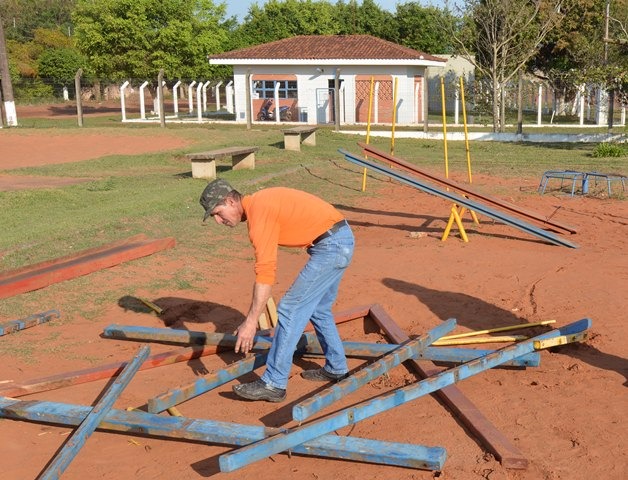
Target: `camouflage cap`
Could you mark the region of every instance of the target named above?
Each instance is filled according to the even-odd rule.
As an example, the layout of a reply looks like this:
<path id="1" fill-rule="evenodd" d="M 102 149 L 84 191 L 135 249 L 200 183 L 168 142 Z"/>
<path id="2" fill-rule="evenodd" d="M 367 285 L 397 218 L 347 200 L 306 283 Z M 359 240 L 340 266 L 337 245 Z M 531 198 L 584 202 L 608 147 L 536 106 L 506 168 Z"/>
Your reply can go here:
<path id="1" fill-rule="evenodd" d="M 222 179 L 216 179 L 207 185 L 202 193 L 199 201 L 205 210 L 205 214 L 203 220 L 204 221 L 209 217 L 212 211 L 230 192 L 234 190 L 228 182 Z"/>

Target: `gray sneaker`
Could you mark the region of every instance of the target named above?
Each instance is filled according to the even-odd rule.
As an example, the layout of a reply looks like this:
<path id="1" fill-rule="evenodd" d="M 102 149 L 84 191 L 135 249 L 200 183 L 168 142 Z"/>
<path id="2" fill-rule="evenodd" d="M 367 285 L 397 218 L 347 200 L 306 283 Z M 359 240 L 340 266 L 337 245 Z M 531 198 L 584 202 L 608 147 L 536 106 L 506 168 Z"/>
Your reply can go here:
<path id="1" fill-rule="evenodd" d="M 323 368 L 302 371 L 301 374 L 302 378 L 310 381 L 323 382 L 338 381 L 346 377 L 348 373 L 340 374 L 334 374 L 329 372 Z"/>
<path id="2" fill-rule="evenodd" d="M 236 385 L 232 387 L 234 393 L 240 397 L 245 399 L 257 401 L 258 400 L 263 400 L 271 402 L 280 402 L 286 399 L 286 390 L 277 388 L 266 384 L 263 380 L 260 379 L 253 382 Z"/>

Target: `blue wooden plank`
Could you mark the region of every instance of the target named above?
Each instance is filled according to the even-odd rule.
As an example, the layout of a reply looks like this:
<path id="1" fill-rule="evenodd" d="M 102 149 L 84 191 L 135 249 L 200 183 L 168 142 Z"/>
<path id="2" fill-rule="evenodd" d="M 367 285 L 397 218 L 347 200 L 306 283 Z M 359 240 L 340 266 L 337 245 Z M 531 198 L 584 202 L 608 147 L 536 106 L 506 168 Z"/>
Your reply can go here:
<path id="1" fill-rule="evenodd" d="M 447 333 L 451 332 L 456 326 L 456 319 L 449 319 L 423 335 L 413 340 L 409 340 L 394 350 L 368 366 L 361 369 L 337 383 L 332 385 L 315 395 L 295 405 L 292 410 L 293 420 L 301 422 L 338 400 L 355 391 L 374 379 L 380 376 L 409 359 L 414 358 L 430 344 Z"/>
<path id="2" fill-rule="evenodd" d="M 264 352 L 237 362 L 227 368 L 206 376 L 197 379 L 189 384 L 177 388 L 149 399 L 147 403 L 149 412 L 154 413 L 162 412 L 170 408 L 211 390 L 219 386 L 229 382 L 266 364 L 268 352 Z"/>
<path id="3" fill-rule="evenodd" d="M 416 383 L 390 392 L 377 398 L 346 409 L 317 421 L 291 430 L 220 456 L 219 461 L 221 471 L 232 471 L 325 434 L 360 421 L 438 390 L 529 352 L 534 351 L 534 342 L 543 339 L 586 331 L 591 325 L 590 319 L 583 319 L 566 326 L 508 347 L 503 348 L 493 353 L 427 378 Z"/>
<path id="4" fill-rule="evenodd" d="M 191 344 L 214 345 L 230 348 L 234 347 L 237 337 L 228 334 L 212 333 L 164 328 L 113 325 L 104 328 L 103 336 L 108 338 L 175 343 L 187 345 Z M 489 350 L 437 347 L 429 347 L 417 358 L 436 361 L 461 363 L 486 354 L 492 350 Z M 395 344 L 380 344 L 360 342 L 342 342 L 345 347 L 345 353 L 349 356 L 372 358 L 374 356 L 378 357 L 399 346 Z M 305 333 L 300 340 L 297 349 L 297 354 L 322 354 L 322 350 L 315 335 L 311 333 Z M 532 353 L 507 363 L 506 366 L 539 366 L 539 360 L 538 353 Z M 256 336 L 255 349 L 260 350 L 268 349 L 272 341 L 272 337 Z"/>
<path id="5" fill-rule="evenodd" d="M 161 416 L 139 411 L 127 411 L 112 409 L 104 417 L 97 429 L 168 439 L 185 440 L 210 444 L 224 444 L 234 446 L 248 445 L 280 432 L 280 429 L 218 421 L 169 416 Z M 359 461 L 421 469 L 442 470 L 446 457 L 445 448 L 373 440 L 333 435 L 325 435 L 295 447 L 291 452 L 296 454 Z M 36 401 L 23 401 L 0 396 L 0 417 L 18 420 L 24 420 L 72 426 L 79 425 L 91 411 L 91 407 L 56 402 Z"/>
<path id="6" fill-rule="evenodd" d="M 418 354 L 416 359 L 421 360 L 428 360 L 437 362 L 454 363 L 463 363 L 488 354 L 495 350 L 483 349 L 444 347 L 428 347 Z M 393 344 L 362 342 L 345 341 L 343 344 L 346 356 L 354 358 L 363 358 L 367 359 L 378 358 L 396 348 L 398 348 L 399 344 Z M 540 356 L 538 352 L 533 352 L 514 359 L 509 362 L 504 363 L 503 366 L 516 367 L 538 367 L 540 364 Z M 307 343 L 300 345 L 296 353 L 298 355 L 323 355 L 322 349 L 315 336 L 307 337 Z"/>
<path id="7" fill-rule="evenodd" d="M 40 476 L 40 480 L 57 480 L 66 469 L 82 447 L 88 438 L 98 426 L 101 421 L 107 414 L 117 399 L 136 373 L 141 365 L 149 355 L 150 351 L 149 346 L 143 346 L 134 358 L 127 365 L 111 386 L 87 415 L 62 448 Z"/>
<path id="8" fill-rule="evenodd" d="M 184 344 L 213 345 L 229 348 L 234 347 L 238 337 L 229 334 L 215 333 L 164 328 L 160 328 L 137 326 L 129 326 L 112 324 L 105 328 L 102 335 L 107 338 L 112 338 L 130 340 L 176 343 Z M 253 349 L 268 349 L 272 340 L 267 337 L 260 336 L 256 336 Z"/>
<path id="9" fill-rule="evenodd" d="M 471 210 L 504 223 L 508 225 L 519 229 L 525 232 L 548 241 L 556 245 L 566 246 L 572 248 L 577 248 L 576 245 L 556 235 L 514 217 L 498 210 L 489 207 L 480 202 L 469 199 L 452 191 L 441 189 L 427 182 L 419 180 L 401 172 L 361 158 L 343 149 L 339 149 L 339 152 L 345 156 L 345 159 L 353 163 L 391 177 L 405 184 L 416 188 L 444 199 L 449 200 L 456 204 L 464 206 Z"/>
<path id="10" fill-rule="evenodd" d="M 53 319 L 60 317 L 60 313 L 56 310 L 50 310 L 45 312 L 31 315 L 26 318 L 4 322 L 0 324 L 0 336 L 12 333 L 44 323 L 51 321 Z"/>

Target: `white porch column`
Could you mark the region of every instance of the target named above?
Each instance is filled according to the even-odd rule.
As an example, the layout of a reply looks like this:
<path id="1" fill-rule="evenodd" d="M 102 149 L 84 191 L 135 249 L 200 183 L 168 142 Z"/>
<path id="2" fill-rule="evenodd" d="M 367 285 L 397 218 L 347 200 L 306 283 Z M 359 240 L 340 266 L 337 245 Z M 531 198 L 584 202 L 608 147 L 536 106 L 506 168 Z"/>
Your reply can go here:
<path id="1" fill-rule="evenodd" d="M 279 89 L 280 83 L 276 81 L 274 83 L 274 92 L 275 114 L 275 121 L 276 123 L 280 123 L 279 93 Z"/>
<path id="2" fill-rule="evenodd" d="M 229 113 L 233 113 L 234 111 L 234 104 L 233 93 L 234 95 L 233 86 L 233 81 L 231 81 L 226 85 L 225 89 L 226 93 L 226 108 Z"/>

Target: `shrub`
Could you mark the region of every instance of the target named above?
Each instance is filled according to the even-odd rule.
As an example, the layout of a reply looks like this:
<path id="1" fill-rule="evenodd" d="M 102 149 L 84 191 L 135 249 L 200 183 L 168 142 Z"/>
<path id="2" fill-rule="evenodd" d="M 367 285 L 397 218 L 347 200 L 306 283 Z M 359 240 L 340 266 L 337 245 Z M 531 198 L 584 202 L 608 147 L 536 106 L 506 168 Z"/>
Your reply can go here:
<path id="1" fill-rule="evenodd" d="M 601 158 L 612 157 L 620 157 L 628 155 L 628 149 L 622 145 L 610 143 L 599 143 L 595 148 L 592 153 L 593 157 Z"/>

